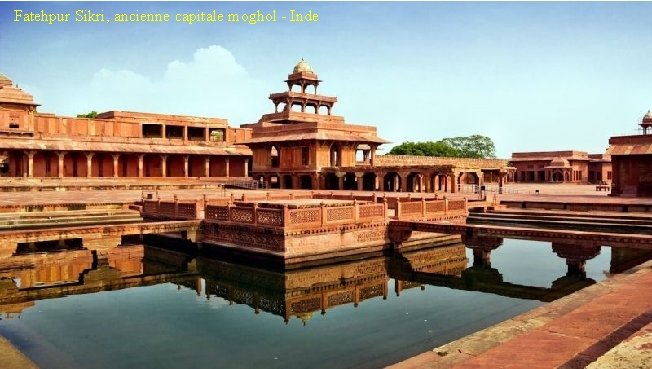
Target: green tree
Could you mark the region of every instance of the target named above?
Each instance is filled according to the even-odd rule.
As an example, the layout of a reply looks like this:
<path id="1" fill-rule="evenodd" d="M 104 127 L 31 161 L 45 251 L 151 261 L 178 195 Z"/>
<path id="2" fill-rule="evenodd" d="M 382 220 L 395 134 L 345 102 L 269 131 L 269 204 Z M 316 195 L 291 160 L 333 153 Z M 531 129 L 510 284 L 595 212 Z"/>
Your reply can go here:
<path id="1" fill-rule="evenodd" d="M 77 117 L 80 118 L 89 118 L 93 119 L 97 118 L 98 113 L 96 111 L 92 111 L 86 114 L 78 114 Z"/>
<path id="2" fill-rule="evenodd" d="M 454 157 L 479 158 L 495 158 L 495 146 L 490 137 L 479 135 L 466 136 L 445 138 L 439 141 L 412 142 L 410 141 L 404 142 L 399 145 L 392 148 L 389 153 L 391 155 L 406 155 L 429 156 Z"/>
<path id="3" fill-rule="evenodd" d="M 394 147 L 390 150 L 389 154 L 394 155 L 407 155 L 428 156 L 459 157 L 459 152 L 447 143 L 440 141 L 412 142 L 408 141 Z"/>
<path id="4" fill-rule="evenodd" d="M 459 157 L 476 158 L 496 158 L 494 141 L 490 138 L 482 135 L 472 135 L 467 137 L 462 136 L 458 137 L 444 138 L 442 141 L 446 143 L 455 149 L 460 153 Z"/>

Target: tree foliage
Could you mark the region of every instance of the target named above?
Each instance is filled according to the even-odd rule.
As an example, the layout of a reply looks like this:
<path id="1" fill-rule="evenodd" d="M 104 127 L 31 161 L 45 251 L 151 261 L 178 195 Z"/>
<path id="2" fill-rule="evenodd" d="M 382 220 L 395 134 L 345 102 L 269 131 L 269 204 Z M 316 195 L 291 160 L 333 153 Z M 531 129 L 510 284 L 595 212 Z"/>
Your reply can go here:
<path id="1" fill-rule="evenodd" d="M 473 135 L 466 137 L 460 137 L 444 138 L 442 141 L 448 144 L 459 152 L 459 157 L 476 158 L 495 158 L 495 146 L 491 138 L 480 135 Z"/>
<path id="2" fill-rule="evenodd" d="M 392 148 L 389 154 L 394 155 L 406 155 L 429 156 L 478 158 L 495 158 L 495 146 L 491 138 L 480 135 L 474 135 L 466 137 L 455 137 L 445 138 L 439 141 L 412 142 L 408 141 Z"/>
<path id="3" fill-rule="evenodd" d="M 448 144 L 442 141 L 437 141 L 415 142 L 408 141 L 392 148 L 389 154 L 394 155 L 405 155 L 428 156 L 432 156 L 455 157 L 459 156 L 457 150 Z"/>
<path id="4" fill-rule="evenodd" d="M 93 119 L 97 118 L 98 113 L 96 111 L 92 111 L 86 114 L 78 114 L 77 117 L 80 118 L 89 118 Z"/>

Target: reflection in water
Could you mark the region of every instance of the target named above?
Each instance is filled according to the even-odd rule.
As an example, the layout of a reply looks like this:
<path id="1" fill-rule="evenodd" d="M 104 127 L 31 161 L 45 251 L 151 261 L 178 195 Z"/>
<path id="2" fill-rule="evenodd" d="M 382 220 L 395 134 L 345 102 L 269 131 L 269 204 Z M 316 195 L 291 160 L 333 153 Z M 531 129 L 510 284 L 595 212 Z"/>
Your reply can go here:
<path id="1" fill-rule="evenodd" d="M 185 279 L 194 278 L 194 273 L 188 273 L 188 264 L 190 257 L 186 254 L 138 245 L 113 248 L 98 256 L 98 252 L 87 250 L 68 250 L 64 249 L 49 253 L 25 253 L 0 260 L 0 312 L 6 318 L 18 316 L 23 309 L 34 305 L 34 301 L 62 297 L 70 295 L 84 294 L 171 282 L 179 283 Z"/>
<path id="2" fill-rule="evenodd" d="M 556 266 L 547 269 L 549 280 L 543 288 L 507 280 L 494 265 L 501 265 L 502 270 L 518 265 L 505 263 L 500 251 L 520 246 L 511 239 L 464 237 L 464 244 L 406 251 L 399 254 L 282 271 L 244 264 L 239 260 L 198 256 L 160 247 L 136 245 L 120 247 L 100 252 L 73 249 L 56 252 L 17 255 L 0 261 L 0 331 L 39 364 L 57 368 L 175 367 L 175 358 L 182 357 L 190 365 L 216 367 L 356 367 L 379 367 L 405 358 L 528 310 L 544 301 L 550 301 L 594 283 L 594 279 L 587 278 L 584 265 L 601 251 L 596 245 L 540 244 L 549 256 L 535 262 Z M 650 257 L 641 252 L 618 249 L 611 252 L 611 264 L 599 266 L 614 272 Z M 72 335 L 68 332 L 86 332 L 93 340 Z M 183 356 L 188 347 L 193 347 L 193 355 Z M 558 275 L 550 275 L 550 270 L 562 270 Z M 107 295 L 96 292 L 122 290 Z"/>
<path id="3" fill-rule="evenodd" d="M 401 253 L 392 257 L 382 256 L 330 265 L 283 271 L 246 265 L 222 255 L 225 260 L 203 257 L 196 258 L 186 253 L 152 246 L 137 245 L 114 248 L 98 255 L 96 251 L 74 249 L 48 253 L 28 253 L 0 260 L 0 311 L 7 317 L 14 316 L 37 300 L 170 282 L 196 290 L 197 295 L 220 297 L 232 303 L 249 305 L 257 313 L 262 310 L 283 317 L 286 324 L 293 315 L 305 322 L 315 312 L 325 314 L 328 309 L 345 304 L 353 304 L 356 308 L 362 301 L 376 297 L 387 298 L 390 279 L 394 281 L 394 291 L 398 297 L 403 290 L 427 285 L 445 287 L 461 290 L 485 292 L 514 298 L 552 301 L 595 283 L 584 271 L 585 263 L 600 253 L 600 246 L 595 243 L 552 243 L 552 251 L 567 262 L 567 273 L 553 281 L 550 287 L 537 287 L 505 282 L 499 270 L 491 267 L 491 252 L 503 245 L 503 239 L 493 236 L 463 236 L 461 244 L 451 246 L 419 249 Z M 617 272 L 650 258 L 650 251 L 619 249 L 612 254 L 610 271 Z M 472 250 L 473 260 L 469 267 L 464 246 Z"/>

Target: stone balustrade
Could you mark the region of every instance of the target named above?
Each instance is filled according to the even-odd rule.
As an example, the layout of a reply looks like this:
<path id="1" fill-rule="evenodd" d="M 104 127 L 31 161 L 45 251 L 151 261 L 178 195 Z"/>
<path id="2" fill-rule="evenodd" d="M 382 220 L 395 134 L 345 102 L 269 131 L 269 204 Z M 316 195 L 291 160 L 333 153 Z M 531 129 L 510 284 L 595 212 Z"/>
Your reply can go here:
<path id="1" fill-rule="evenodd" d="M 379 155 L 374 158 L 374 166 L 380 167 L 385 166 L 404 166 L 427 165 L 451 165 L 460 168 L 502 168 L 508 166 L 508 160 L 502 159 L 486 159 L 464 158 L 435 157 L 408 155 Z"/>
<path id="2" fill-rule="evenodd" d="M 188 220 L 201 219 L 201 215 L 198 209 L 200 209 L 199 205 L 199 201 L 179 201 L 175 199 L 174 201 L 148 200 L 143 200 L 143 205 L 142 212 L 143 216 L 164 217 L 177 220 Z"/>
<path id="3" fill-rule="evenodd" d="M 455 200 L 444 199 L 438 200 L 429 200 L 421 199 L 420 201 L 400 202 L 396 202 L 395 206 L 395 219 L 401 220 L 414 219 L 432 219 L 446 217 L 455 217 L 469 214 L 468 213 L 467 208 L 467 199 Z"/>
<path id="4" fill-rule="evenodd" d="M 466 198 L 457 200 L 407 196 L 405 197 L 379 196 L 375 194 L 365 195 L 354 193 L 325 193 L 305 192 L 274 194 L 269 193 L 254 196 L 246 194 L 237 197 L 233 195 L 227 198 L 209 200 L 205 198 L 191 201 L 180 201 L 175 197 L 173 201 L 167 201 L 146 199 L 142 199 L 142 213 L 144 217 L 185 220 L 194 219 L 205 219 L 209 221 L 226 222 L 292 229 L 303 228 L 307 229 L 331 225 L 359 224 L 372 221 L 382 221 L 391 219 L 437 219 L 468 214 Z M 304 202 L 299 200 L 314 200 Z"/>
<path id="5" fill-rule="evenodd" d="M 380 203 L 360 203 L 356 201 L 352 204 L 334 204 L 304 205 L 253 203 L 238 203 L 221 205 L 211 204 L 206 205 L 205 217 L 206 221 L 229 222 L 269 227 L 278 227 L 286 229 L 308 229 L 325 226 L 348 224 L 357 224 L 375 221 L 383 221 L 387 219 L 387 211 L 386 204 Z"/>

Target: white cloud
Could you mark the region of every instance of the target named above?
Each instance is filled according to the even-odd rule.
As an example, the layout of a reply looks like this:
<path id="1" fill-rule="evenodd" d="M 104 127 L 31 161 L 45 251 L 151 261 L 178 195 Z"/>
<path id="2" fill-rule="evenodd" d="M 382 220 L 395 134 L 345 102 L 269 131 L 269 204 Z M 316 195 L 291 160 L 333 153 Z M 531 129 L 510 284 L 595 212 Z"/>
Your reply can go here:
<path id="1" fill-rule="evenodd" d="M 229 50 L 217 45 L 195 50 L 191 61 L 186 62 L 177 60 L 168 63 L 164 73 L 159 79 L 137 73 L 130 70 L 115 70 L 101 69 L 95 73 L 90 81 L 88 90 L 75 102 L 75 112 L 90 110 L 102 111 L 113 110 L 121 110 L 228 118 L 232 126 L 256 121 L 261 114 L 270 110 L 271 104 L 265 100 L 266 93 L 263 83 L 252 78 L 243 66 L 239 64 Z"/>

